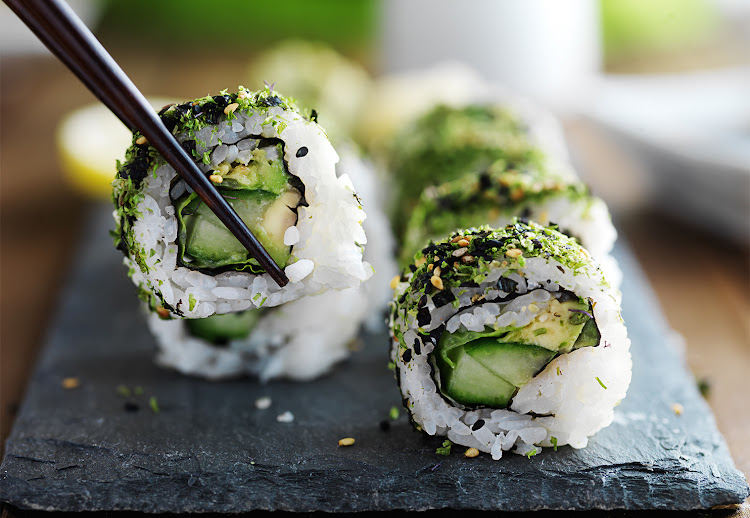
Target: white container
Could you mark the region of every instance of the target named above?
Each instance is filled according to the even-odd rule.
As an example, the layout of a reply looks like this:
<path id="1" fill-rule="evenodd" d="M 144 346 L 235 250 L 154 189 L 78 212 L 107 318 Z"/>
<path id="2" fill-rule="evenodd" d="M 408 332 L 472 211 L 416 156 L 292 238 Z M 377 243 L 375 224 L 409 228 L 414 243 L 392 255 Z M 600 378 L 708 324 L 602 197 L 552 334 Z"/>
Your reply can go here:
<path id="1" fill-rule="evenodd" d="M 447 60 L 458 60 L 474 68 L 488 81 L 502 84 L 522 94 L 561 110 L 572 110 L 584 103 L 601 69 L 601 46 L 598 3 L 594 0 L 386 0 L 383 6 L 382 60 L 385 73 L 428 67 Z"/>

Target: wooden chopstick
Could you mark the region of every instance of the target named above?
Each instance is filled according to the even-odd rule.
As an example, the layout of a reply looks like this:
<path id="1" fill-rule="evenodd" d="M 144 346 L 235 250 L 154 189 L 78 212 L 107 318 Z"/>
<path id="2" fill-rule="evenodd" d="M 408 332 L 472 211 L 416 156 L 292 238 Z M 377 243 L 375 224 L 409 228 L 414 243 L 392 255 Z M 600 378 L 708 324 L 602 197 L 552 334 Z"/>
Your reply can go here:
<path id="1" fill-rule="evenodd" d="M 288 278 L 229 204 L 219 193 L 163 124 L 149 103 L 100 43 L 66 3 L 61 0 L 3 0 L 50 50 L 57 57 L 83 82 L 92 93 L 132 130 L 138 130 L 148 141 L 183 178 L 230 231 L 280 286 L 288 284 Z"/>

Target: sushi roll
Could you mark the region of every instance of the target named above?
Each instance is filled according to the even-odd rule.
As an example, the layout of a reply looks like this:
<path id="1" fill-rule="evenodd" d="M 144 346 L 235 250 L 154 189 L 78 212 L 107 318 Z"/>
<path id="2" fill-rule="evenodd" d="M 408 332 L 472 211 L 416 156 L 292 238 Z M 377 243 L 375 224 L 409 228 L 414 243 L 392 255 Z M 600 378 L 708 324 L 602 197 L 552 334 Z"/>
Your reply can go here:
<path id="1" fill-rule="evenodd" d="M 589 437 L 612 422 L 614 408 L 625 395 L 631 379 L 630 343 L 615 294 L 596 263 L 577 242 L 554 229 L 516 220 L 502 229 L 477 228 L 460 231 L 419 251 L 406 274 L 394 280 L 395 292 L 390 318 L 392 342 L 391 359 L 405 406 L 415 427 L 429 435 L 444 436 L 453 442 L 489 453 L 493 459 L 500 459 L 505 451 L 528 455 L 539 453 L 543 447 L 569 445 L 575 448 L 586 447 Z"/>
<path id="2" fill-rule="evenodd" d="M 137 132 L 113 183 L 115 245 L 124 252 L 130 278 L 150 307 L 165 317 L 200 318 L 264 307 L 271 307 L 331 289 L 355 288 L 372 275 L 372 267 L 363 260 L 365 214 L 348 176 L 336 176 L 338 156 L 321 127 L 303 116 L 291 101 L 269 87 L 256 93 L 240 88 L 237 93 L 223 93 L 164 108 L 160 113 L 162 121 L 245 222 L 291 281 L 281 289 L 162 157 Z"/>
<path id="3" fill-rule="evenodd" d="M 404 264 L 426 243 L 446 235 L 457 228 L 469 228 L 487 224 L 494 228 L 503 227 L 517 217 L 532 220 L 545 226 L 553 222 L 564 234 L 576 238 L 604 268 L 608 282 L 615 288 L 620 288 L 621 273 L 615 260 L 609 256 L 617 237 L 607 206 L 602 200 L 592 195 L 586 185 L 580 181 L 572 169 L 560 162 L 549 161 L 537 163 L 518 162 L 500 159 L 485 169 L 465 174 L 459 178 L 425 189 L 411 214 L 402 243 L 401 259 Z"/>
<path id="4" fill-rule="evenodd" d="M 263 80 L 274 81 L 280 85 L 284 85 L 284 91 L 303 106 L 314 108 L 319 115 L 318 121 L 334 140 L 350 135 L 359 117 L 364 100 L 371 86 L 371 78 L 363 66 L 341 54 L 325 43 L 302 40 L 290 39 L 278 43 L 260 53 L 252 62 L 247 77 L 252 83 Z"/>
<path id="5" fill-rule="evenodd" d="M 372 331 L 379 331 L 385 327 L 386 307 L 392 293 L 387 282 L 397 271 L 389 222 L 379 203 L 382 197 L 374 170 L 360 155 L 351 143 L 337 147 L 342 160 L 337 165 L 337 175 L 348 175 L 357 186 L 357 194 L 368 206 L 368 217 L 363 224 L 369 239 L 363 258 L 376 269 L 371 280 L 355 288 L 328 291 L 319 295 L 306 296 L 276 307 L 252 309 L 200 319 L 163 318 L 155 312 L 148 312 L 147 323 L 157 343 L 156 362 L 163 367 L 173 369 L 185 374 L 214 380 L 246 376 L 256 377 L 263 382 L 280 378 L 296 381 L 308 381 L 326 374 L 338 363 L 349 357 L 362 327 Z"/>
<path id="6" fill-rule="evenodd" d="M 403 235 L 404 227 L 422 192 L 426 188 L 459 178 L 466 173 L 484 170 L 499 160 L 543 169 L 550 155 L 544 146 L 550 140 L 545 132 L 546 124 L 537 124 L 534 118 L 506 103 L 483 103 L 457 107 L 438 105 L 401 131 L 393 141 L 388 167 L 398 189 L 393 212 L 397 235 Z"/>

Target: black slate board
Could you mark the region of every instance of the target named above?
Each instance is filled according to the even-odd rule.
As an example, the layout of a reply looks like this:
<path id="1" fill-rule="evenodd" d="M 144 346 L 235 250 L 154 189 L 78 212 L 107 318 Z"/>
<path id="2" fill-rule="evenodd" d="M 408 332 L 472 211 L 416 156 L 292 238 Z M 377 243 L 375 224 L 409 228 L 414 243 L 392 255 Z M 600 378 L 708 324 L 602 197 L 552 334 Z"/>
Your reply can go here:
<path id="1" fill-rule="evenodd" d="M 441 441 L 413 432 L 404 415 L 385 430 L 380 428 L 391 407 L 400 405 L 398 392 L 386 365 L 387 334 L 363 336 L 364 348 L 332 375 L 310 384 L 274 383 L 263 385 L 251 380 L 211 383 L 161 370 L 152 365 L 153 341 L 138 310 L 134 290 L 106 232 L 111 226 L 108 207 L 96 207 L 77 263 L 9 440 L 0 472 L 0 500 L 19 508 L 57 511 L 238 512 L 257 510 L 354 512 L 365 511 L 447 509 L 522 511 L 544 509 L 703 509 L 740 502 L 749 495 L 745 479 L 734 466 L 707 405 L 700 396 L 680 354 L 670 344 L 671 334 L 636 263 L 622 245 L 616 251 L 627 280 L 623 292 L 623 311 L 632 341 L 634 372 L 629 395 L 617 410 L 615 422 L 594 437 L 586 449 L 559 448 L 528 459 L 511 453 L 496 463 L 487 455 L 465 460 L 460 449 L 448 458 L 434 454 Z M 63 377 L 78 376 L 82 385 L 69 391 L 60 387 Z M 116 387 L 143 387 L 144 394 L 125 398 Z M 274 401 L 270 409 L 255 409 L 254 400 L 267 395 Z M 277 423 L 276 416 L 287 410 L 294 414 L 293 423 Z M 356 445 L 342 449 L 336 441 L 349 436 L 356 438 Z M 155 396 L 160 412 L 150 410 L 149 396 Z M 670 409 L 675 402 L 684 406 L 679 417 Z"/>

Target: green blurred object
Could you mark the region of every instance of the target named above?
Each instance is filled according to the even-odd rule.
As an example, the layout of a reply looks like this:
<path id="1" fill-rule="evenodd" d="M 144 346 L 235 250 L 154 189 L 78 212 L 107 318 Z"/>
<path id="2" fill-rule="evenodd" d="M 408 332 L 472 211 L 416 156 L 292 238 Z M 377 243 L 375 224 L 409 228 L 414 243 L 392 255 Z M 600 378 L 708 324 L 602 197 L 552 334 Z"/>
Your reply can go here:
<path id="1" fill-rule="evenodd" d="M 708 0 L 601 0 L 601 14 L 605 59 L 609 61 L 654 53 L 688 50 L 691 46 L 700 45 L 716 33 L 720 20 L 715 2 Z"/>
<path id="2" fill-rule="evenodd" d="M 130 0 L 118 2 L 109 2 L 101 20 L 100 32 L 116 37 L 127 37 L 133 44 L 156 43 L 163 45 L 204 49 L 220 48 L 224 52 L 236 52 L 240 55 L 256 50 L 249 46 L 243 50 L 226 48 L 227 44 L 251 44 L 264 46 L 279 40 L 292 37 L 318 40 L 340 46 L 356 48 L 370 45 L 374 36 L 379 2 L 375 0 L 299 0 L 269 1 L 228 0 L 217 2 L 202 0 Z"/>
<path id="3" fill-rule="evenodd" d="M 365 68 L 357 62 L 346 57 L 328 45 L 323 43 L 298 39 L 283 40 L 260 54 L 253 61 L 248 72 L 246 85 L 252 88 L 262 88 L 265 81 L 274 83 L 279 90 L 294 98 L 298 106 L 305 109 L 315 109 L 318 114 L 318 123 L 324 127 L 329 137 L 334 141 L 346 138 L 353 133 L 354 127 L 358 122 L 363 102 L 371 86 L 371 80 Z"/>

